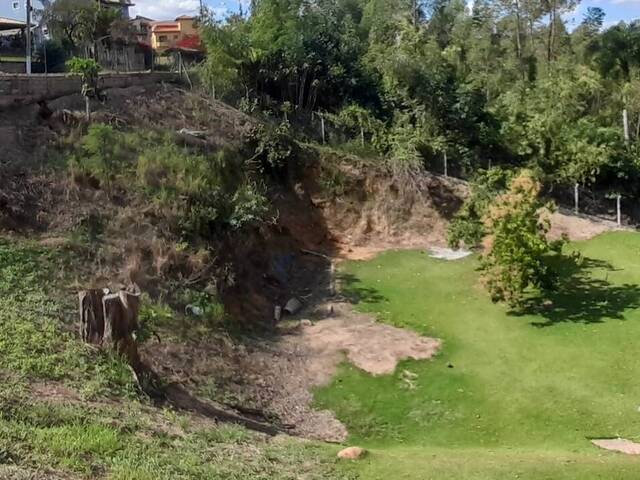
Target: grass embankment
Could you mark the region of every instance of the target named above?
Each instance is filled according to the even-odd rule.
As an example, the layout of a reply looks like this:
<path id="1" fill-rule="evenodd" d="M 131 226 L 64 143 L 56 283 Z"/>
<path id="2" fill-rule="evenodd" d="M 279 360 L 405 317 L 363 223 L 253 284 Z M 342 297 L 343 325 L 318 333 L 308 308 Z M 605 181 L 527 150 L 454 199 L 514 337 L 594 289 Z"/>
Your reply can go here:
<path id="1" fill-rule="evenodd" d="M 452 263 L 432 259 L 422 252 L 388 252 L 369 262 L 348 263 L 344 268 L 346 291 L 360 299 L 359 309 L 374 313 L 383 321 L 445 340 L 441 354 L 434 361 L 407 361 L 400 364 L 394 375 L 373 377 L 345 364 L 331 386 L 316 393 L 318 405 L 334 410 L 350 429 L 352 442 L 371 448 L 374 453 L 359 465 L 364 479 L 496 479 L 507 478 L 554 479 L 638 479 L 639 459 L 596 449 L 588 439 L 619 436 L 640 441 L 640 364 L 637 360 L 640 321 L 640 234 L 616 233 L 566 247 L 583 253 L 585 260 L 579 269 L 566 264 L 559 291 L 549 297 L 554 303 L 554 309 L 541 310 L 542 299 L 534 299 L 522 315 L 509 314 L 505 306 L 492 304 L 479 282 L 475 257 Z"/>
<path id="2" fill-rule="evenodd" d="M 76 305 L 74 291 L 64 288 L 70 266 L 68 254 L 53 253 L 34 244 L 0 239 L 0 478 L 98 478 L 139 480 L 182 479 L 344 479 L 347 474 L 335 472 L 335 449 L 289 439 L 268 440 L 235 426 L 220 425 L 171 410 L 155 408 L 136 394 L 128 369 L 119 360 L 88 348 L 79 341 L 75 333 Z"/>

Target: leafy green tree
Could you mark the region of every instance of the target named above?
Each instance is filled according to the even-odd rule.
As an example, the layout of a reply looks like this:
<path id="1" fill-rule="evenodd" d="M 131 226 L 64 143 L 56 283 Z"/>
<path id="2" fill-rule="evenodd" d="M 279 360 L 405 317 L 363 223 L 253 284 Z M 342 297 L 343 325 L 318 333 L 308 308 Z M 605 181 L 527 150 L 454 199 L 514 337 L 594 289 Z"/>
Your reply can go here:
<path id="1" fill-rule="evenodd" d="M 602 33 L 598 43 L 593 49 L 593 55 L 603 77 L 611 78 L 628 82 L 632 79 L 633 70 L 640 67 L 640 21 L 635 21 L 628 24 L 623 22 L 608 29 Z"/>
<path id="2" fill-rule="evenodd" d="M 81 92 L 85 99 L 86 115 L 87 121 L 90 121 L 91 111 L 90 99 L 98 95 L 98 84 L 100 68 L 99 64 L 93 59 L 75 57 L 66 62 L 68 71 L 73 74 L 80 76 L 81 82 Z"/>
<path id="3" fill-rule="evenodd" d="M 251 93 L 255 93 L 255 85 L 251 79 L 256 73 L 255 65 L 256 63 L 255 52 L 249 41 L 248 34 L 248 25 L 245 19 L 238 17 L 233 17 L 227 22 L 208 21 L 202 29 L 203 35 L 203 41 L 207 51 L 207 57 L 201 68 L 201 78 L 213 96 L 222 98 L 226 95 L 237 93 L 247 98 Z"/>
<path id="4" fill-rule="evenodd" d="M 65 45 L 71 52 L 78 53 L 81 48 L 91 44 L 98 14 L 97 2 L 90 0 L 57 0 L 49 5 L 43 12 L 43 21 L 52 33 L 54 38 L 60 38 Z"/>
<path id="5" fill-rule="evenodd" d="M 483 280 L 493 301 L 505 301 L 512 307 L 517 307 L 522 304 L 528 288 L 542 288 L 550 286 L 553 282 L 553 271 L 548 267 L 547 256 L 559 252 L 560 244 L 551 242 L 545 237 L 549 227 L 549 221 L 542 212 L 547 206 L 539 198 L 541 186 L 529 171 L 523 171 L 511 181 L 508 192 L 497 197 L 494 203 L 488 210 L 483 219 L 488 234 L 484 241 L 485 251 L 481 259 L 481 268 Z"/>

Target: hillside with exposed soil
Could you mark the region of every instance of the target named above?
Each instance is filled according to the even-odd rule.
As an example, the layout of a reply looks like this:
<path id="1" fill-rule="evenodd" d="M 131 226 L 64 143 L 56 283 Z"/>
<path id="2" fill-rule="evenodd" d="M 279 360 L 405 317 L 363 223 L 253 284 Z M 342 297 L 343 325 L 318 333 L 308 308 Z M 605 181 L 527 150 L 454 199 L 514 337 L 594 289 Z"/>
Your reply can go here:
<path id="1" fill-rule="evenodd" d="M 375 292 L 359 290 L 356 297 L 339 293 L 345 285 L 352 292 L 351 278 L 337 274 L 336 263 L 344 259 L 367 259 L 384 250 L 446 247 L 448 223 L 468 193 L 466 183 L 425 173 L 410 178 L 393 173 L 378 163 L 310 143 L 288 142 L 291 153 L 278 169 L 264 161 L 281 145 L 260 135 L 262 122 L 227 105 L 172 85 L 108 91 L 108 100 L 95 111 L 91 127 L 82 119 L 82 97 L 65 97 L 48 104 L 52 114 L 43 119 L 38 106 L 0 113 L 0 129 L 6 154 L 0 166 L 0 247 L 5 248 L 5 271 L 10 275 L 15 249 L 48 265 L 50 278 L 43 292 L 52 304 L 45 316 L 49 330 L 63 333 L 66 343 L 46 344 L 38 330 L 10 347 L 0 347 L 5 356 L 42 347 L 101 366 L 103 351 L 82 347 L 77 332 L 76 293 L 87 288 L 116 290 L 135 284 L 143 292 L 138 339 L 141 357 L 162 383 L 165 393 L 155 398 L 121 366 L 103 366 L 94 373 L 27 370 L 27 376 L 0 371 L 19 386 L 0 395 L 0 411 L 11 408 L 43 432 L 50 426 L 25 406 L 32 401 L 56 412 L 51 424 L 70 429 L 63 410 L 74 418 L 93 410 L 98 429 L 120 409 L 138 411 L 147 426 L 134 428 L 138 435 L 155 440 L 162 435 L 201 451 L 201 435 L 212 435 L 221 419 L 266 426 L 295 437 L 343 443 L 349 433 L 331 411 L 315 409 L 312 390 L 327 385 L 344 359 L 375 376 L 392 373 L 400 360 L 432 358 L 439 351 L 441 341 L 380 323 L 352 308 L 354 302 L 371 300 Z M 13 447 L 0 442 L 0 465 L 10 458 L 17 476 L 30 473 L 38 462 L 48 462 L 50 478 L 103 477 L 123 466 L 105 465 L 101 450 L 81 453 L 69 469 L 67 452 L 52 453 L 46 444 L 23 440 Z M 296 465 L 288 450 L 279 442 L 232 433 L 218 440 L 231 455 L 242 455 L 247 441 L 256 452 L 255 469 L 270 476 L 261 459 L 273 448 L 284 455 L 282 478 L 301 478 L 286 465 Z M 613 225 L 554 214 L 552 234 L 583 238 L 611 229 Z M 323 449 L 317 464 L 309 465 L 309 478 L 345 478 L 346 472 L 335 473 Z M 3 286 L 10 300 L 20 304 L 19 282 Z M 130 413 L 121 420 L 118 436 L 129 429 Z M 198 207 L 215 220 L 203 223 Z M 18 306 L 30 310 L 37 319 L 38 305 Z M 15 437 L 14 423 L 3 426 Z M 27 269 L 18 275 L 41 277 Z M 165 455 L 160 445 L 150 455 Z"/>

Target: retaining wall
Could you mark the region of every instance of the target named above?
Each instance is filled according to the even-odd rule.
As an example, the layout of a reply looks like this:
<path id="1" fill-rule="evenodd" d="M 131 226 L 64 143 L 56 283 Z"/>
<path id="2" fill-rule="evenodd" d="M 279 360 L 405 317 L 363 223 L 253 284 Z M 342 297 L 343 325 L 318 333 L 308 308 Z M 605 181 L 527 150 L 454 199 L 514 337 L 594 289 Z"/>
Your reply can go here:
<path id="1" fill-rule="evenodd" d="M 22 74 L 0 74 L 0 109 L 4 109 L 36 103 L 41 100 L 51 100 L 65 96 L 79 93 L 81 89 L 80 77 L 67 74 L 33 75 L 29 76 Z M 120 88 L 135 86 L 147 85 L 164 82 L 178 82 L 180 78 L 179 74 L 163 72 L 138 72 L 140 73 L 100 74 L 99 87 L 103 89 Z"/>

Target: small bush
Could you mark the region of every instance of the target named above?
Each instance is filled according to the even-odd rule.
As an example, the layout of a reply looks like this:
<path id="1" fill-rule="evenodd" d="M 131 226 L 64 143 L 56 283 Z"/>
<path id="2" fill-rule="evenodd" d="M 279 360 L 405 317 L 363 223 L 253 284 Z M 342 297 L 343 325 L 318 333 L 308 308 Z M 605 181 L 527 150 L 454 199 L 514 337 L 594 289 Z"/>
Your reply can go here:
<path id="1" fill-rule="evenodd" d="M 207 292 L 190 290 L 186 290 L 182 293 L 180 301 L 185 305 L 185 312 L 197 318 L 202 319 L 204 324 L 208 326 L 218 326 L 226 320 L 226 314 L 224 306 L 219 300 L 217 296 Z"/>
<path id="2" fill-rule="evenodd" d="M 231 152 L 223 151 L 213 156 L 203 156 L 184 151 L 174 144 L 164 143 L 141 154 L 138 160 L 137 171 L 138 185 L 161 207 L 166 210 L 172 210 L 182 233 L 187 236 L 197 235 L 206 236 L 225 226 L 241 228 L 251 223 L 263 221 L 268 210 L 268 202 L 256 185 L 244 179 L 240 164 Z"/>
<path id="3" fill-rule="evenodd" d="M 80 152 L 71 158 L 71 166 L 73 170 L 79 170 L 96 178 L 110 186 L 119 173 L 123 163 L 122 138 L 121 134 L 110 125 L 98 123 L 90 126 L 87 133 L 82 139 Z"/>
<path id="4" fill-rule="evenodd" d="M 268 128 L 263 125 L 259 125 L 255 127 L 247 134 L 246 139 L 249 146 L 253 148 L 254 154 L 251 160 L 258 162 L 258 167 L 261 172 L 277 177 L 281 176 L 286 170 L 289 160 L 293 157 L 294 151 L 294 143 L 290 135 L 290 126 L 288 122 L 284 121 L 274 128 Z"/>
<path id="5" fill-rule="evenodd" d="M 47 40 L 36 50 L 36 58 L 38 62 L 45 64 L 48 73 L 60 72 L 64 72 L 67 58 L 67 53 L 61 42 L 57 40 Z"/>
<path id="6" fill-rule="evenodd" d="M 462 243 L 471 248 L 476 247 L 486 235 L 486 230 L 483 220 L 485 214 L 498 195 L 505 192 L 513 176 L 511 171 L 499 168 L 495 168 L 479 172 L 471 183 L 471 192 L 460 210 L 453 219 L 448 230 L 448 243 L 453 248 L 458 248 Z"/>
<path id="7" fill-rule="evenodd" d="M 146 294 L 141 303 L 139 314 L 139 327 L 135 333 L 136 339 L 139 343 L 143 343 L 149 340 L 153 335 L 157 333 L 158 329 L 170 322 L 174 317 L 174 312 L 167 304 L 153 302 Z"/>

